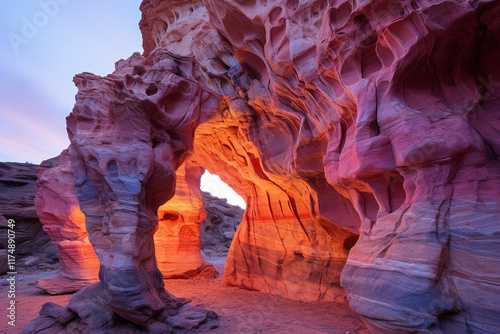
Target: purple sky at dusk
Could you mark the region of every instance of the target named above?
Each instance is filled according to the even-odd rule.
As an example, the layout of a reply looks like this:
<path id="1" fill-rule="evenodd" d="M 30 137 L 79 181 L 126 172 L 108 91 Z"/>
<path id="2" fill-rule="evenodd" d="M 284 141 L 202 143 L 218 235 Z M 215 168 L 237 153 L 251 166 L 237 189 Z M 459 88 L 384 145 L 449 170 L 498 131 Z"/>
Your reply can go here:
<path id="1" fill-rule="evenodd" d="M 94 0 L 25 0 L 21 1 L 5 0 L 0 5 L 0 161 L 13 161 L 39 163 L 43 160 L 57 155 L 69 145 L 65 125 L 65 118 L 72 110 L 76 89 L 72 81 L 73 76 L 84 71 L 104 75 L 111 73 L 117 60 L 129 57 L 134 51 L 142 52 L 142 42 L 138 25 L 141 14 L 139 10 L 140 0 L 125 1 L 111 0 L 102 1 Z"/>
<path id="2" fill-rule="evenodd" d="M 65 118 L 72 110 L 77 90 L 72 81 L 75 73 L 88 72 L 103 76 L 113 72 L 115 61 L 127 58 L 135 52 L 142 52 L 142 40 L 138 25 L 141 15 L 139 8 L 141 0 L 120 1 L 116 0 L 3 0 L 0 4 L 0 161 L 29 162 L 37 164 L 46 159 L 56 156 L 69 145 L 66 131 Z M 230 203 L 245 207 L 244 201 L 216 177 L 206 173 L 202 179 L 202 190 L 209 191 L 220 197 L 226 197 Z"/>

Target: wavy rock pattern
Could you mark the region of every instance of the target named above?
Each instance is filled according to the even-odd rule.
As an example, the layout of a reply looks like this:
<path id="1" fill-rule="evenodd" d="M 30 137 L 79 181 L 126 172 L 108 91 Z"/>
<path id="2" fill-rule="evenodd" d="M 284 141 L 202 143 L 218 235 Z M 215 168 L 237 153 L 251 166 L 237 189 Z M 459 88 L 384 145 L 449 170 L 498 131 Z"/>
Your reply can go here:
<path id="1" fill-rule="evenodd" d="M 159 226 L 154 236 L 158 266 L 165 278 L 187 278 L 197 276 L 215 277 L 219 274 L 211 264 L 204 262 L 200 249 L 200 225 L 207 216 L 203 194 L 200 189 L 200 180 L 205 169 L 195 165 L 191 161 L 187 161 L 176 170 L 177 178 L 175 196 L 159 208 L 158 212 L 159 220 Z"/>
<path id="2" fill-rule="evenodd" d="M 174 297 L 165 291 L 161 272 L 157 268 L 153 239 L 158 223 L 157 209 L 175 194 L 175 170 L 187 157 L 201 110 L 209 110 L 216 106 L 209 95 L 205 97 L 200 86 L 192 76 L 193 64 L 187 59 L 176 56 L 162 49 L 158 49 L 147 58 L 136 54 L 126 61 L 117 63 L 117 71 L 105 78 L 86 73 L 75 76 L 75 82 L 79 89 L 75 108 L 67 120 L 69 134 L 72 141 L 70 152 L 75 180 L 75 188 L 81 209 L 85 215 L 89 239 L 99 259 L 100 265 L 99 276 L 100 282 L 83 289 L 73 297 L 67 309 L 76 314 L 73 320 L 59 325 L 67 330 L 75 324 L 90 331 L 105 327 L 118 327 L 115 314 L 121 317 L 125 331 L 137 330 L 137 325 L 149 332 L 171 332 L 172 318 L 184 313 L 180 310 L 185 302 Z M 28 326 L 25 331 L 36 332 L 46 327 L 48 319 L 41 316 Z M 207 320 L 207 311 L 198 311 L 200 317 L 186 319 L 190 328 Z M 89 318 L 89 312 L 101 315 Z M 179 320 L 174 322 L 177 327 L 184 322 Z"/>
<path id="3" fill-rule="evenodd" d="M 499 120 L 500 72 L 495 62 L 500 54 L 500 25 L 496 23 L 500 8 L 497 1 L 325 1 L 319 0 L 231 1 L 227 0 L 179 1 L 145 0 L 142 5 L 143 17 L 141 24 L 145 53 L 118 63 L 117 72 L 104 78 L 86 74 L 75 77 L 79 92 L 75 109 L 68 119 L 78 198 L 88 221 L 89 239 L 98 253 L 101 266 L 100 288 L 106 297 L 102 307 L 146 328 L 162 323 L 158 314 L 175 301 L 166 297 L 158 276 L 151 244 L 157 223 L 156 208 L 173 195 L 174 171 L 191 152 L 195 164 L 217 174 L 247 201 L 247 208 L 228 255 L 225 271 L 225 282 L 303 300 L 334 299 L 342 295 L 341 282 L 352 308 L 360 314 L 374 333 L 495 333 L 500 331 L 499 219 L 500 215 L 500 124 Z M 79 299 L 89 294 L 82 290 Z"/>
<path id="4" fill-rule="evenodd" d="M 498 43 L 499 27 L 490 20 L 500 10 L 497 3 L 489 1 L 472 2 L 442 1 L 406 3 L 379 1 L 356 3 L 345 1 L 291 1 L 268 2 L 266 6 L 256 2 L 207 1 L 212 23 L 230 42 L 240 63 L 264 88 L 257 98 L 249 97 L 249 105 L 269 93 L 274 98 L 267 103 L 265 116 L 275 113 L 272 107 L 276 102 L 301 118 L 299 138 L 314 138 L 314 133 L 328 132 L 328 143 L 323 161 L 327 180 L 340 192 L 350 199 L 361 219 L 360 239 L 351 251 L 342 275 L 342 282 L 354 310 L 363 315 L 374 332 L 397 332 L 428 331 L 492 333 L 498 331 L 498 313 L 500 309 L 498 294 L 500 273 L 492 263 L 499 262 L 498 243 L 494 236 L 500 231 L 494 222 L 499 221 L 498 113 L 497 108 L 500 77 L 491 60 L 500 52 Z M 303 151 L 293 140 L 287 153 L 296 156 Z M 266 166 L 274 155 L 264 156 Z M 482 245 L 469 248 L 467 242 Z M 243 25 L 244 29 L 231 28 Z"/>
<path id="5" fill-rule="evenodd" d="M 37 286 L 51 294 L 59 294 L 75 292 L 90 284 L 98 281 L 99 261 L 88 239 L 84 215 L 81 211 L 75 192 L 73 169 L 69 157 L 68 151 L 64 151 L 57 159 L 57 164 L 49 168 L 39 168 L 38 173 L 37 189 L 35 201 L 38 216 L 51 240 L 58 246 L 60 254 L 59 273 L 56 277 L 38 280 Z M 208 276 L 216 275 L 215 269 L 211 265 L 204 262 L 201 255 L 199 243 L 199 225 L 206 216 L 202 194 L 199 188 L 199 183 L 203 169 L 187 165 L 187 161 L 178 169 L 175 196 L 167 203 L 158 208 L 158 214 L 161 218 L 159 224 L 158 230 L 155 234 L 155 249 L 159 268 L 165 278 L 191 277 L 202 274 Z"/>
<path id="6" fill-rule="evenodd" d="M 88 285 L 98 281 L 99 262 L 88 239 L 88 235 L 85 225 L 85 218 L 80 209 L 78 200 L 75 194 L 74 175 L 68 151 L 64 150 L 56 159 L 50 161 L 55 165 L 44 167 L 44 162 L 38 171 L 37 189 L 35 199 L 35 207 L 39 218 L 43 225 L 44 230 L 58 247 L 60 253 L 58 275 L 54 277 L 37 281 L 37 286 L 51 294 L 59 294 L 75 292 Z"/>

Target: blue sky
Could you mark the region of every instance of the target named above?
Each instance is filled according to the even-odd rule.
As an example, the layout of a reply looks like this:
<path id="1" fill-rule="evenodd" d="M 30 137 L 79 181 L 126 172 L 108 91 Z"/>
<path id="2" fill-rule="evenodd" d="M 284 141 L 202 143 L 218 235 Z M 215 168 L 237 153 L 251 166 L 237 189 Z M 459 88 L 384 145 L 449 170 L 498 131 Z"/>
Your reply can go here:
<path id="1" fill-rule="evenodd" d="M 56 156 L 69 145 L 66 131 L 65 118 L 73 108 L 75 95 L 77 91 L 72 81 L 75 74 L 83 72 L 90 72 L 100 75 L 106 75 L 113 72 L 116 60 L 128 58 L 133 52 L 142 52 L 142 39 L 138 25 L 141 15 L 139 8 L 141 0 L 3 0 L 0 4 L 0 161 L 30 162 L 37 164 L 46 159 Z M 244 201 L 217 177 L 206 173 L 202 180 L 202 189 L 220 197 L 226 197 L 231 204 L 245 206 Z"/>
<path id="2" fill-rule="evenodd" d="M 76 89 L 72 81 L 74 75 L 85 71 L 101 75 L 105 75 L 113 71 L 115 62 L 122 58 L 128 58 L 134 51 L 142 52 L 142 42 L 138 25 L 140 18 L 139 6 L 141 1 L 95 0 L 3 0 L 0 5 L 0 161 L 13 161 L 39 163 L 43 160 L 57 155 L 70 144 L 66 133 L 65 118 L 72 110 Z"/>

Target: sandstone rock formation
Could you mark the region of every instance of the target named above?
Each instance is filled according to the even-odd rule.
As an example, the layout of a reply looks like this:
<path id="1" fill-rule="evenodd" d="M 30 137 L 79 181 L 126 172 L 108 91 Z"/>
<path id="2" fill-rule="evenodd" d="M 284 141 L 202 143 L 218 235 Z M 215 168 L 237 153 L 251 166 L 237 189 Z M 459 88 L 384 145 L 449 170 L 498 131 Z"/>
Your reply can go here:
<path id="1" fill-rule="evenodd" d="M 341 282 L 352 308 L 360 314 L 374 333 L 495 333 L 500 331 L 500 249 L 498 241 L 500 214 L 500 124 L 499 120 L 500 72 L 494 62 L 500 54 L 499 3 L 491 0 L 471 1 L 440 0 L 425 2 L 275 0 L 266 2 L 215 0 L 195 1 L 144 0 L 141 9 L 144 53 L 118 63 L 116 72 L 103 78 L 86 73 L 75 78 L 79 91 L 75 108 L 68 120 L 77 193 L 82 210 L 86 214 L 90 240 L 101 262 L 100 283 L 81 291 L 66 309 L 79 315 L 70 323 L 86 326 L 123 326 L 110 320 L 113 312 L 151 332 L 172 323 L 164 309 L 178 310 L 180 303 L 164 291 L 156 266 L 152 244 L 158 206 L 173 195 L 175 170 L 191 152 L 193 163 L 215 173 L 246 200 L 247 208 L 229 252 L 224 274 L 227 283 L 304 300 L 335 299 L 342 295 Z M 82 303 L 97 292 L 105 295 L 93 304 L 107 316 L 84 318 L 88 309 Z M 64 310 L 50 313 L 53 320 Z"/>
<path id="2" fill-rule="evenodd" d="M 499 74 L 491 64 L 492 57 L 500 52 L 498 45 L 499 27 L 490 20 L 499 10 L 498 4 L 490 1 L 472 2 L 438 1 L 430 3 L 406 3 L 375 1 L 353 4 L 349 2 L 296 1 L 276 2 L 263 6 L 253 2 L 207 1 L 212 23 L 228 40 L 243 67 L 263 86 L 255 97 L 248 95 L 249 102 L 266 106 L 264 115 L 274 114 L 273 101 L 301 119 L 298 144 L 285 151 L 295 157 L 306 150 L 299 145 L 310 141 L 316 144 L 315 134 L 326 133 L 328 143 L 323 161 L 326 178 L 340 192 L 351 200 L 361 219 L 360 239 L 350 253 L 342 278 L 351 306 L 365 318 L 374 331 L 402 332 L 425 331 L 465 332 L 469 330 L 492 333 L 498 330 L 497 316 L 500 311 L 500 299 L 492 296 L 498 295 L 499 271 L 485 264 L 498 261 L 497 243 L 492 236 L 499 231 L 492 223 L 499 220 L 498 184 L 499 180 L 498 146 L 498 112 L 496 108 Z M 463 240 L 482 240 L 481 252 L 472 251 Z M 272 155 L 264 160 L 264 170 L 270 170 L 269 166 Z M 472 270 L 476 260 L 485 265 Z M 316 149 L 308 152 L 323 152 L 317 143 Z M 261 102 L 268 93 L 274 98 Z"/>
<path id="3" fill-rule="evenodd" d="M 38 165 L 25 163 L 0 162 L 0 249 L 7 249 L 7 225 L 8 219 L 13 219 L 16 223 L 15 228 L 16 238 L 16 255 L 20 257 L 35 254 L 40 257 L 44 257 L 48 253 L 53 253 L 57 251 L 47 235 L 43 230 L 36 213 L 34 202 Z M 57 257 L 56 253 L 50 257 Z"/>
<path id="4" fill-rule="evenodd" d="M 98 281 L 99 261 L 88 239 L 84 216 L 80 209 L 75 192 L 73 169 L 66 149 L 56 158 L 43 162 L 38 171 L 37 191 L 35 200 L 37 212 L 45 230 L 53 242 L 58 246 L 60 254 L 59 273 L 56 277 L 38 280 L 37 286 L 51 294 L 59 294 L 75 292 L 90 284 Z M 212 265 L 204 262 L 200 251 L 199 234 L 199 225 L 206 216 L 203 199 L 199 184 L 203 169 L 192 165 L 187 161 L 178 169 L 175 196 L 169 201 L 158 209 L 160 223 L 154 237 L 158 266 L 164 278 L 186 278 L 200 275 L 212 277 L 217 274 Z"/>
<path id="5" fill-rule="evenodd" d="M 359 226 L 359 218 L 351 204 L 326 182 L 322 168 L 322 159 L 327 143 L 327 129 L 317 130 L 319 125 L 307 126 L 307 132 L 300 132 L 301 117 L 275 104 L 273 98 L 257 78 L 254 69 L 240 62 L 242 55 L 234 52 L 234 46 L 227 43 L 207 20 L 214 19 L 210 4 L 206 6 L 200 1 L 173 2 L 169 1 L 144 1 L 142 8 L 144 15 L 140 25 L 143 33 L 145 55 L 160 47 L 194 60 L 200 81 L 220 98 L 220 112 L 200 115 L 200 125 L 196 130 L 192 160 L 219 177 L 247 201 L 247 209 L 228 256 L 225 271 L 225 282 L 231 284 L 303 300 L 334 299 L 342 296 L 344 291 L 339 288 L 341 270 L 347 258 L 348 248 L 345 241 L 354 239 Z M 326 198 L 335 203 L 324 206 Z"/>
<path id="6" fill-rule="evenodd" d="M 218 274 L 212 265 L 204 261 L 200 249 L 200 225 L 207 216 L 204 206 L 205 202 L 200 189 L 200 179 L 205 169 L 198 166 L 194 166 L 191 161 L 187 161 L 176 170 L 177 179 L 174 197 L 158 209 L 159 222 L 158 229 L 154 236 L 158 266 L 165 278 L 187 278 L 197 276 L 216 277 Z"/>
<path id="7" fill-rule="evenodd" d="M 43 162 L 38 171 L 38 177 L 35 201 L 36 210 L 44 230 L 58 247 L 60 253 L 58 275 L 54 277 L 38 280 L 37 286 L 51 294 L 59 294 L 78 291 L 85 286 L 98 281 L 99 261 L 88 239 L 88 235 L 85 225 L 85 217 L 81 211 L 75 194 L 74 175 L 68 151 L 64 150 L 57 158 Z"/>
<path id="8" fill-rule="evenodd" d="M 340 273 L 346 261 L 349 247 L 345 247 L 345 241 L 354 237 L 359 219 L 349 202 L 327 184 L 321 171 L 311 171 L 311 176 L 306 180 L 297 176 L 292 168 L 291 155 L 278 157 L 273 162 L 270 158 L 266 166 L 263 150 L 277 154 L 277 149 L 289 148 L 291 143 L 283 143 L 291 129 L 285 124 L 280 122 L 280 117 L 264 116 L 269 122 L 260 119 L 259 114 L 237 96 L 226 111 L 199 126 L 196 133 L 194 159 L 210 172 L 218 175 L 241 196 L 246 199 L 247 207 L 242 220 L 234 237 L 225 265 L 224 281 L 229 284 L 307 301 L 323 300 L 334 300 L 345 295 L 340 286 Z M 255 113 L 256 121 L 249 121 L 247 113 Z M 321 198 L 332 200 L 327 205 Z"/>
<path id="9" fill-rule="evenodd" d="M 153 237 L 158 224 L 158 208 L 175 194 L 175 170 L 185 160 L 190 147 L 200 112 L 207 112 L 218 105 L 210 95 L 205 94 L 192 75 L 193 65 L 189 60 L 174 55 L 162 49 L 158 49 L 146 58 L 136 54 L 126 61 L 117 63 L 116 72 L 104 78 L 87 73 L 75 76 L 75 82 L 79 89 L 74 110 L 68 118 L 68 131 L 72 143 L 70 147 L 76 192 L 81 209 L 85 214 L 88 236 L 99 259 L 100 265 L 99 276 L 100 282 L 83 289 L 73 297 L 67 309 L 75 315 L 57 328 L 67 330 L 76 324 L 85 330 L 92 331 L 108 326 L 132 329 L 139 325 L 149 332 L 168 332 L 183 322 L 174 320 L 184 314 L 186 321 L 198 324 L 207 320 L 207 311 L 184 313 L 180 310 L 184 303 L 165 291 L 161 272 L 157 269 Z M 50 320 L 40 317 L 27 327 L 35 333 L 45 327 Z M 126 320 L 120 325 L 116 324 L 115 314 Z M 89 312 L 101 315 L 88 317 Z"/>
<path id="10" fill-rule="evenodd" d="M 205 209 L 207 216 L 200 225 L 200 247 L 205 255 L 215 258 L 226 257 L 230 247 L 238 226 L 242 220 L 244 211 L 241 207 L 228 204 L 226 199 L 216 197 L 207 192 L 203 192 L 203 197 L 205 204 Z"/>

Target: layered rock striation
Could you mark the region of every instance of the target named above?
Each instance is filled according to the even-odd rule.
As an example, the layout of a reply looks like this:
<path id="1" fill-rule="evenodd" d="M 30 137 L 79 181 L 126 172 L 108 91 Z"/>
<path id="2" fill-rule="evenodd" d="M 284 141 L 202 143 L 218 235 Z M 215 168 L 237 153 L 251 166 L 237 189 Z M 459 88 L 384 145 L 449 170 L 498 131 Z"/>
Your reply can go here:
<path id="1" fill-rule="evenodd" d="M 58 274 L 54 277 L 37 280 L 37 286 L 51 294 L 60 294 L 79 291 L 83 287 L 98 281 L 99 262 L 90 242 L 86 228 L 84 215 L 80 209 L 79 203 L 75 193 L 74 175 L 68 151 L 64 150 L 57 158 L 43 162 L 38 171 L 37 189 L 35 199 L 36 212 L 43 225 L 43 229 L 57 246 L 60 252 Z"/>
<path id="2" fill-rule="evenodd" d="M 240 63 L 262 88 L 254 98 L 248 91 L 249 104 L 261 102 L 268 93 L 274 98 L 263 103 L 266 117 L 274 113 L 273 103 L 301 118 L 298 145 L 292 140 L 288 154 L 298 157 L 305 138 L 315 138 L 315 133 L 328 133 L 323 163 L 326 179 L 352 203 L 360 218 L 360 238 L 350 253 L 342 278 L 351 306 L 364 317 L 374 332 L 446 331 L 451 333 L 473 331 L 492 333 L 498 330 L 497 316 L 499 311 L 498 286 L 499 272 L 488 264 L 498 262 L 497 228 L 493 222 L 499 221 L 498 182 L 499 168 L 497 146 L 500 138 L 493 134 L 498 129 L 497 108 L 500 75 L 490 61 L 499 52 L 498 27 L 489 20 L 500 10 L 495 2 L 473 2 L 437 1 L 430 3 L 407 3 L 375 1 L 354 4 L 350 2 L 294 1 L 268 3 L 266 7 L 256 2 L 242 4 L 228 1 L 207 1 L 212 24 L 229 40 Z M 263 157 L 265 170 L 270 170 L 273 153 Z M 481 246 L 469 248 L 468 243 L 480 242 Z M 287 167 L 287 160 L 280 156 L 280 161 Z"/>
<path id="3" fill-rule="evenodd" d="M 89 238 L 100 260 L 100 283 L 79 293 L 66 309 L 77 313 L 82 324 L 94 329 L 100 323 L 73 305 L 98 289 L 104 296 L 97 305 L 108 314 L 116 314 L 150 332 L 173 323 L 164 310 L 177 310 L 180 303 L 164 291 L 156 264 L 153 243 L 158 207 L 174 195 L 175 171 L 190 154 L 194 164 L 218 175 L 246 200 L 247 207 L 228 254 L 225 270 L 225 283 L 304 300 L 334 300 L 346 293 L 351 307 L 361 315 L 374 333 L 495 333 L 500 331 L 500 275 L 498 238 L 500 215 L 499 113 L 500 75 L 494 60 L 500 55 L 500 27 L 494 18 L 500 13 L 500 5 L 494 1 L 458 1 L 402 2 L 374 0 L 362 2 L 340 1 L 177 1 L 145 0 L 141 6 L 144 53 L 118 63 L 116 72 L 103 78 L 86 73 L 74 78 L 79 90 L 76 107 L 68 119 L 71 155 L 79 204 L 86 216 Z M 119 326 L 108 319 L 105 325 Z"/>
<path id="4" fill-rule="evenodd" d="M 71 140 L 70 152 L 75 180 L 75 189 L 81 209 L 85 216 L 88 237 L 99 259 L 99 283 L 86 287 L 73 297 L 66 309 L 72 316 L 58 322 L 57 312 L 49 312 L 26 327 L 25 332 L 38 332 L 52 324 L 55 331 L 67 331 L 75 325 L 87 332 L 109 327 L 118 328 L 123 332 L 137 332 L 138 326 L 147 332 L 171 332 L 173 327 L 190 328 L 207 321 L 212 314 L 204 310 L 186 311 L 185 302 L 165 292 L 162 273 L 158 270 L 153 239 L 158 225 L 158 208 L 173 196 L 175 191 L 175 170 L 187 157 L 200 112 L 207 112 L 217 106 L 210 95 L 205 94 L 193 76 L 193 65 L 191 61 L 160 48 L 146 57 L 136 54 L 126 61 L 119 62 L 114 73 L 103 78 L 89 73 L 78 74 L 74 80 L 79 89 L 74 110 L 67 119 L 69 136 Z"/>
<path id="5" fill-rule="evenodd" d="M 34 255 L 51 261 L 57 258 L 54 247 L 46 233 L 43 231 L 42 226 L 37 216 L 34 199 L 37 179 L 37 171 L 38 165 L 26 163 L 0 162 L 0 249 L 8 249 L 8 242 L 7 238 L 8 220 L 11 219 L 15 221 L 15 227 L 16 255 L 19 257 Z"/>
<path id="6" fill-rule="evenodd" d="M 207 216 L 204 197 L 200 189 L 200 179 L 205 170 L 187 160 L 176 172 L 177 176 L 175 194 L 168 202 L 161 206 L 158 211 L 159 221 L 158 229 L 154 236 L 158 266 L 165 278 L 187 278 L 196 276 L 215 277 L 219 274 L 212 265 L 204 261 L 200 249 L 200 234 L 204 234 L 200 229 L 200 225 Z"/>
<path id="7" fill-rule="evenodd" d="M 98 281 L 99 261 L 88 239 L 84 215 L 80 209 L 75 191 L 73 170 L 67 149 L 66 149 L 56 158 L 43 162 L 39 169 L 35 201 L 37 213 L 44 230 L 59 249 L 60 258 L 57 276 L 38 280 L 37 287 L 51 294 L 61 294 L 79 291 L 90 284 Z M 164 278 L 187 278 L 200 275 L 212 277 L 217 274 L 213 266 L 203 260 L 200 250 L 199 233 L 199 225 L 207 215 L 204 209 L 204 198 L 200 190 L 200 179 L 204 169 L 191 165 L 191 161 L 187 161 L 178 169 L 175 196 L 168 202 L 158 208 L 159 225 L 154 237 L 158 266 Z"/>

